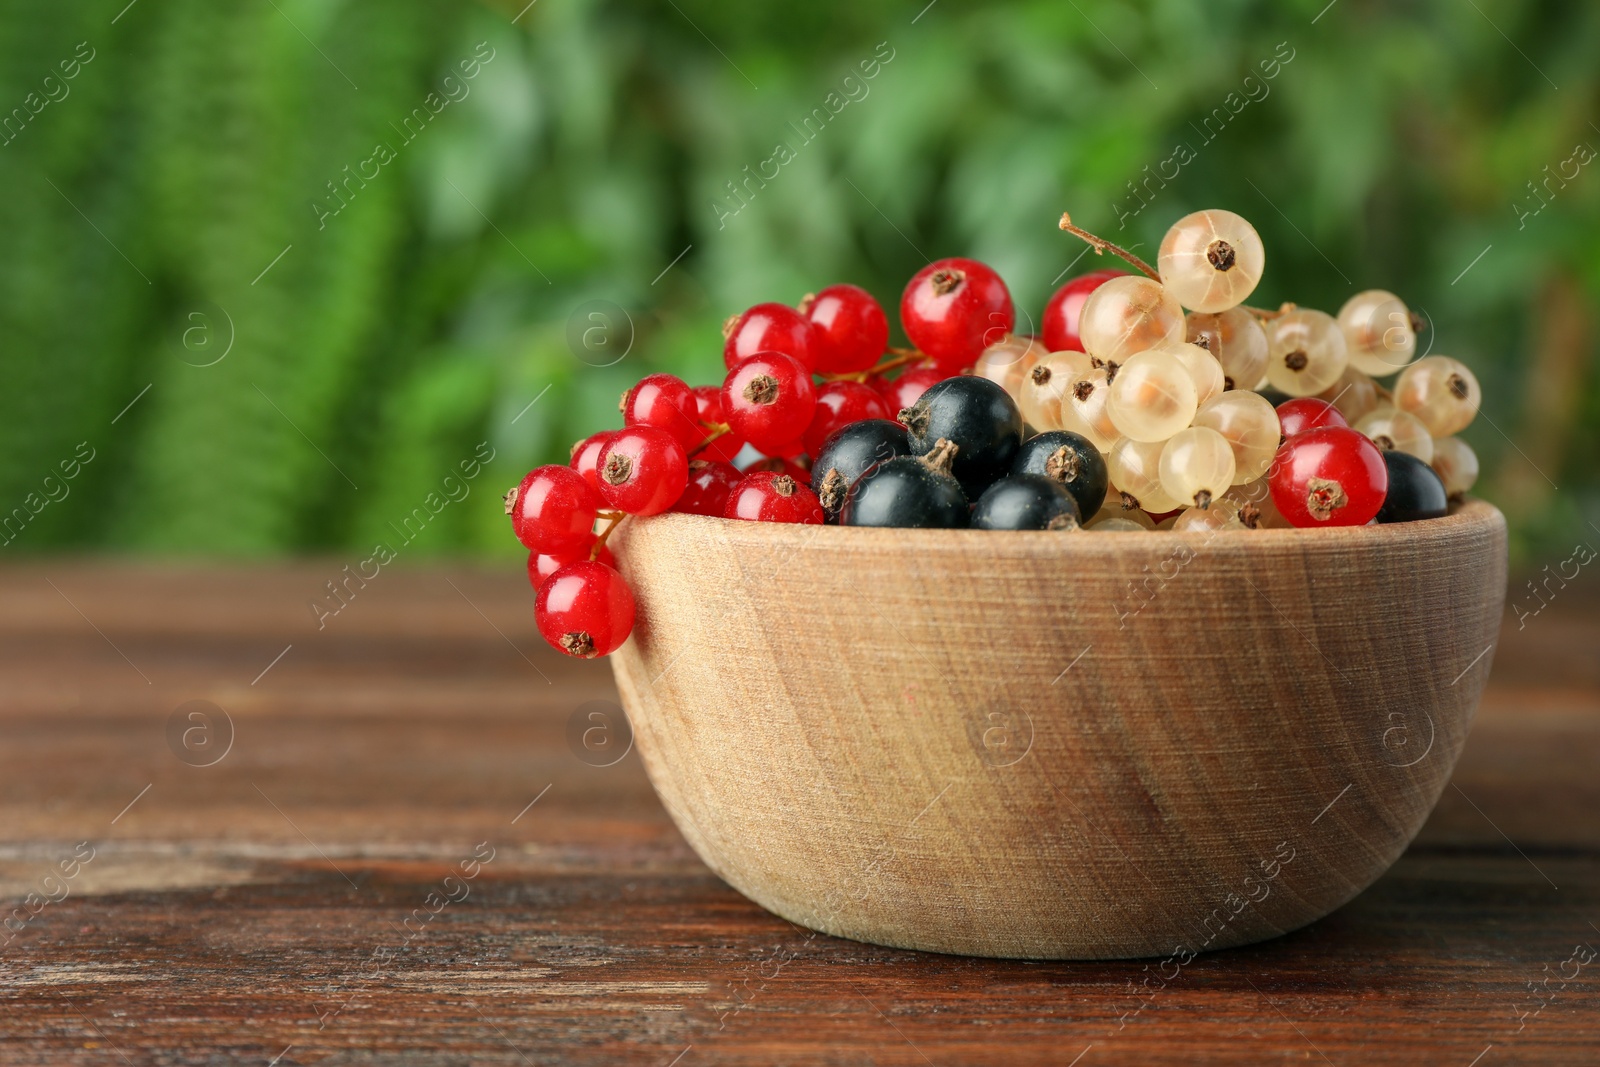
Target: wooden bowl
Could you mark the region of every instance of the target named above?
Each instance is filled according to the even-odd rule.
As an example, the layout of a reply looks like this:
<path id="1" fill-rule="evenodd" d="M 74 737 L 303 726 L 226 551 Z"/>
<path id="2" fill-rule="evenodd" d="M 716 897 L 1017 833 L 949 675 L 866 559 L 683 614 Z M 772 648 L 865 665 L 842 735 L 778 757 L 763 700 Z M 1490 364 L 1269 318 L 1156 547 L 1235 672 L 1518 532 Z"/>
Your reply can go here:
<path id="1" fill-rule="evenodd" d="M 1216 533 L 1012 533 L 793 526 L 667 515 L 627 524 L 618 555 L 641 609 L 633 638 L 611 658 L 644 764 L 671 817 L 706 864 L 747 897 L 791 921 L 829 934 L 896 947 L 996 957 L 1049 958 L 1171 957 L 1258 941 L 1302 926 L 1339 907 L 1377 879 L 1415 836 L 1449 778 L 1488 674 L 1505 590 L 1505 519 L 1490 505 L 1471 501 L 1445 519 L 1380 527 Z"/>

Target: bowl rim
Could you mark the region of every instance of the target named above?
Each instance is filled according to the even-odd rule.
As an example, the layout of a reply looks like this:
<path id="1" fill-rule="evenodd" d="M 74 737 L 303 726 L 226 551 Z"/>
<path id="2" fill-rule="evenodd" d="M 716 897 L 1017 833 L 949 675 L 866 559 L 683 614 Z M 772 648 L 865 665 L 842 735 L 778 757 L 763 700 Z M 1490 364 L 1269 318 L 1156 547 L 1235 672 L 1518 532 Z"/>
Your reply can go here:
<path id="1" fill-rule="evenodd" d="M 1124 532 L 1081 529 L 1071 532 L 867 527 L 761 522 L 675 512 L 646 517 L 645 523 L 688 534 L 717 535 L 717 539 L 731 545 L 784 547 L 804 545 L 858 550 L 929 551 L 971 551 L 982 545 L 988 551 L 1022 549 L 1026 555 L 1071 555 L 1075 549 L 1122 549 L 1141 552 L 1203 546 L 1279 551 L 1297 548 L 1331 550 L 1358 548 L 1387 549 L 1401 544 L 1424 545 L 1456 541 L 1479 532 L 1505 526 L 1504 516 L 1496 507 L 1478 498 L 1468 497 L 1444 517 L 1403 523 L 1339 527 L 1238 530 L 1145 530 L 1140 537 Z M 630 522 L 617 532 L 625 537 Z"/>

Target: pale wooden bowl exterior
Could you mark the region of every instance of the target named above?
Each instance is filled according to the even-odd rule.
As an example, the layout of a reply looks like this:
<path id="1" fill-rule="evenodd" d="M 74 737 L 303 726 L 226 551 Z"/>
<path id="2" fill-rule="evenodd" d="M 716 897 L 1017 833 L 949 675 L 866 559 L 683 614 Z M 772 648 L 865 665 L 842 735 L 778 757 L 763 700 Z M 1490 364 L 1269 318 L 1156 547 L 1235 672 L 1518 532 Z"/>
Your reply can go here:
<path id="1" fill-rule="evenodd" d="M 1470 502 L 1446 519 L 1388 527 L 1216 534 L 1011 533 L 798 527 L 669 515 L 625 524 L 618 556 L 640 604 L 634 637 L 611 658 L 640 753 L 657 792 L 689 843 L 714 871 L 753 901 L 805 927 L 881 945 L 984 956 L 1046 958 L 1172 956 L 1254 942 L 1300 927 L 1339 907 L 1377 879 L 1414 837 L 1449 779 L 1487 676 L 1505 590 L 1505 519 L 1486 503 Z"/>

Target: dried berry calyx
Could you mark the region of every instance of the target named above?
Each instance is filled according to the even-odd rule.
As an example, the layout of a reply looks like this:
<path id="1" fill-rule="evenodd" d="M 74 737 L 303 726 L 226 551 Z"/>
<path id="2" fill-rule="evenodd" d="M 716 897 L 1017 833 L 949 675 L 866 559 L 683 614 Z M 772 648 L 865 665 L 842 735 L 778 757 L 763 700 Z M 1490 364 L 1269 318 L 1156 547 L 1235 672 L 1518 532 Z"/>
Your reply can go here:
<path id="1" fill-rule="evenodd" d="M 791 476 L 781 475 L 772 480 L 772 489 L 778 495 L 786 498 L 792 496 L 798 488 L 797 483 Z"/>
<path id="2" fill-rule="evenodd" d="M 755 404 L 771 404 L 777 399 L 779 391 L 779 383 L 775 378 L 769 375 L 759 375 L 749 380 L 742 393 L 745 400 Z"/>
<path id="3" fill-rule="evenodd" d="M 1327 479 L 1312 477 L 1307 481 L 1306 507 L 1308 512 L 1319 521 L 1326 521 L 1338 510 L 1349 502 L 1343 486 L 1339 482 Z"/>
<path id="4" fill-rule="evenodd" d="M 937 473 L 949 474 L 952 462 L 959 451 L 959 446 L 944 438 L 939 438 L 933 448 L 919 460 L 931 470 Z"/>
<path id="5" fill-rule="evenodd" d="M 1286 354 L 1284 358 L 1284 365 L 1290 370 L 1296 372 L 1304 370 L 1309 363 L 1309 358 L 1306 352 L 1299 350 L 1295 350 Z"/>
<path id="6" fill-rule="evenodd" d="M 1082 468 L 1081 460 L 1077 452 L 1065 446 L 1061 446 L 1051 453 L 1045 464 L 1046 475 L 1061 481 L 1068 482 L 1078 479 Z"/>
<path id="7" fill-rule="evenodd" d="M 1207 261 L 1215 270 L 1225 272 L 1229 270 L 1236 264 L 1236 254 L 1232 246 L 1226 240 L 1216 240 L 1208 247 L 1206 255 Z"/>
<path id="8" fill-rule="evenodd" d="M 1095 386 L 1093 382 L 1086 380 L 1079 380 L 1073 387 L 1073 397 L 1080 402 L 1087 402 L 1094 392 Z"/>
<path id="9" fill-rule="evenodd" d="M 591 635 L 585 631 L 575 631 L 564 634 L 560 639 L 561 648 L 568 654 L 580 658 L 591 658 L 595 655 L 596 649 Z"/>
<path id="10" fill-rule="evenodd" d="M 612 453 L 601 468 L 601 477 L 608 485 L 618 486 L 628 481 L 633 471 L 633 464 L 631 458 L 619 453 Z"/>
<path id="11" fill-rule="evenodd" d="M 930 417 L 927 405 L 919 402 L 911 407 L 903 409 L 897 414 L 896 421 L 903 425 L 913 437 L 921 437 L 927 432 Z"/>
<path id="12" fill-rule="evenodd" d="M 818 484 L 818 497 L 825 510 L 830 513 L 837 513 L 843 505 L 849 489 L 848 481 L 837 468 L 830 468 Z"/>
<path id="13" fill-rule="evenodd" d="M 1050 381 L 1052 372 L 1048 366 L 1038 365 L 1033 368 L 1030 375 L 1033 382 L 1037 385 L 1042 386 L 1046 384 Z"/>
<path id="14" fill-rule="evenodd" d="M 503 494 L 504 515 L 511 515 L 514 513 L 516 502 L 518 498 L 519 487 L 514 486 Z"/>
<path id="15" fill-rule="evenodd" d="M 958 269 L 944 269 L 935 272 L 930 279 L 932 287 L 935 293 L 942 296 L 955 291 L 965 280 L 965 273 Z"/>

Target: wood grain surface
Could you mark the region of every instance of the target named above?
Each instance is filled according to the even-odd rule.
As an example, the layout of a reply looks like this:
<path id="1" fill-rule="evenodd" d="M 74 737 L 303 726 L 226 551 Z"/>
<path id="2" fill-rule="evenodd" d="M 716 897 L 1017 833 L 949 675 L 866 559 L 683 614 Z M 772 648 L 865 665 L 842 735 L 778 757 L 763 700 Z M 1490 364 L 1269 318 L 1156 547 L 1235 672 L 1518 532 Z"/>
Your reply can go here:
<path id="1" fill-rule="evenodd" d="M 811 933 L 757 908 L 709 873 L 670 825 L 632 751 L 608 767 L 621 736 L 601 721 L 616 696 L 606 663 L 563 660 L 538 642 L 521 569 L 385 569 L 319 630 L 309 607 L 346 560 L 251 569 L 44 560 L 0 570 L 0 881 L 9 910 L 0 935 L 0 1063 L 159 1063 L 848 1064 L 1454 1064 L 1594 1064 L 1600 1052 L 1600 826 L 1600 610 L 1587 574 L 1534 617 L 1504 626 L 1484 701 L 1451 784 L 1413 846 L 1375 886 L 1330 916 L 1276 941 L 1202 956 L 1163 977 L 1147 962 L 1023 963 L 891 951 Z M 174 711 L 205 700 L 227 713 L 205 722 Z"/>
<path id="2" fill-rule="evenodd" d="M 804 927 L 885 946 L 993 957 L 1040 959 L 1140 959 L 1174 975 L 1201 953 L 1276 937 L 1324 916 L 1372 884 L 1407 847 L 1448 783 L 1488 674 L 1505 591 L 1506 523 L 1492 506 L 1473 500 L 1444 519 L 1405 526 L 1140 535 L 819 527 L 664 514 L 619 529 L 618 556 L 639 604 L 639 624 L 612 661 L 645 769 L 675 824 L 709 867 L 751 899 Z M 1396 604 L 1438 606 L 1430 616 L 1395 610 Z"/>

